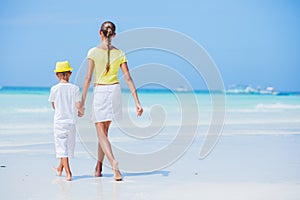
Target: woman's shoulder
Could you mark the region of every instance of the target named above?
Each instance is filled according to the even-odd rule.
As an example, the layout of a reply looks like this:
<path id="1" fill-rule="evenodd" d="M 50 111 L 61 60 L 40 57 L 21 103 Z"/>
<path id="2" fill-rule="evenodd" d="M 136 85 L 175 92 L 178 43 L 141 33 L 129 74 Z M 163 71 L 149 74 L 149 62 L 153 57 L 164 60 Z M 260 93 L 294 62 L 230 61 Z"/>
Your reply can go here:
<path id="1" fill-rule="evenodd" d="M 89 56 L 93 55 L 96 49 L 96 47 L 93 47 L 89 49 L 87 55 Z"/>
<path id="2" fill-rule="evenodd" d="M 118 52 L 118 53 L 123 55 L 124 54 L 123 50 L 117 48 L 113 46 L 114 47 L 110 50 L 114 51 Z"/>

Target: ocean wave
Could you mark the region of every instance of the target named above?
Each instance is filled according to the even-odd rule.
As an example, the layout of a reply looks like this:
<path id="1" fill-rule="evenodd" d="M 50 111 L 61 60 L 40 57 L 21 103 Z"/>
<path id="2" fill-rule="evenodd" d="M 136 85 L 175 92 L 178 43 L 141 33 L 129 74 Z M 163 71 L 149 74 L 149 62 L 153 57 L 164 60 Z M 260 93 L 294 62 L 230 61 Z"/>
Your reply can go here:
<path id="1" fill-rule="evenodd" d="M 295 110 L 300 109 L 300 105 L 296 104 L 281 104 L 283 103 L 266 104 L 260 103 L 251 108 L 238 108 L 234 109 L 228 108 L 227 111 L 228 112 L 248 113 L 261 112 L 277 111 L 288 110 Z"/>
<path id="2" fill-rule="evenodd" d="M 264 104 L 260 103 L 262 104 L 257 104 L 255 107 L 255 109 L 259 110 L 260 109 L 300 109 L 300 105 L 290 104 L 275 103 L 273 104 Z"/>
<path id="3" fill-rule="evenodd" d="M 53 109 L 45 107 L 43 108 L 22 108 L 16 109 L 17 112 L 28 113 L 41 113 L 52 112 Z"/>
<path id="4" fill-rule="evenodd" d="M 8 108 L 1 110 L 1 113 L 6 114 L 27 114 L 44 113 L 49 113 L 53 112 L 53 109 L 48 107 L 38 107 L 36 108 Z"/>

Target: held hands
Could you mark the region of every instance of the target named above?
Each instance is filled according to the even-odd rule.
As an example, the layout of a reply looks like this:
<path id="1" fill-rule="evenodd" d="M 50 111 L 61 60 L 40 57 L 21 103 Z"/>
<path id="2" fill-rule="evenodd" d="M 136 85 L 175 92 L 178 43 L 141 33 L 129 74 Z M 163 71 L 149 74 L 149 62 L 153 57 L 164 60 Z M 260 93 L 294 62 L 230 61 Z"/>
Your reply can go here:
<path id="1" fill-rule="evenodd" d="M 85 109 L 83 105 L 82 104 L 81 102 L 80 105 L 78 109 L 78 117 L 83 117 L 84 115 Z"/>

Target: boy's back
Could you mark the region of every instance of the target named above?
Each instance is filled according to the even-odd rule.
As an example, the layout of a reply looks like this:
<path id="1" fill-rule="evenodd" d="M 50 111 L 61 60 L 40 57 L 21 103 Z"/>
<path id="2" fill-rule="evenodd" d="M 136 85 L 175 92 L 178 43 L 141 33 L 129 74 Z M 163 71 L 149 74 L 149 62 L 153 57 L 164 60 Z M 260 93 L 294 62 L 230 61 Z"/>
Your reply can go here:
<path id="1" fill-rule="evenodd" d="M 49 101 L 54 102 L 55 108 L 55 110 L 54 123 L 75 124 L 76 122 L 76 114 L 77 116 L 76 108 L 76 102 L 80 101 L 80 96 L 79 87 L 73 84 L 69 83 L 58 83 L 52 87 L 50 92 Z"/>

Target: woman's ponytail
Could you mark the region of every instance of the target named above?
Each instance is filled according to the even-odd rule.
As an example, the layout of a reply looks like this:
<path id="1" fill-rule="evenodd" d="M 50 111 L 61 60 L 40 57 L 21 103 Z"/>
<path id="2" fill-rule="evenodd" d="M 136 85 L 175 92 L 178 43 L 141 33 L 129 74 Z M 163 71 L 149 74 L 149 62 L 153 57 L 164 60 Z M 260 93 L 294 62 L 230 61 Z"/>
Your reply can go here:
<path id="1" fill-rule="evenodd" d="M 101 27 L 101 30 L 106 38 L 107 38 L 107 59 L 106 70 L 105 74 L 107 74 L 109 72 L 110 68 L 110 58 L 111 42 L 112 37 L 115 33 L 115 26 L 112 22 L 108 21 L 106 22 L 104 22 Z"/>

